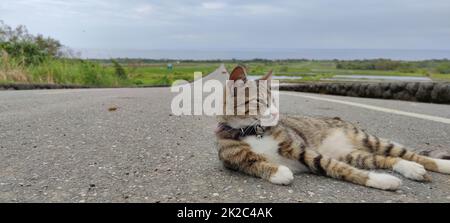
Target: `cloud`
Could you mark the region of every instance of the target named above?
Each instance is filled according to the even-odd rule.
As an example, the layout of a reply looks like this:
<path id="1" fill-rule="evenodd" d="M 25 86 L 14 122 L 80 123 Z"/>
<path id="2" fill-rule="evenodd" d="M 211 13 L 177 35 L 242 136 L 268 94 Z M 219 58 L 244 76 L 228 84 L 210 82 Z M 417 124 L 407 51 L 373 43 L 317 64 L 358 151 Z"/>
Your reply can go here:
<path id="1" fill-rule="evenodd" d="M 137 14 L 142 15 L 147 15 L 153 12 L 154 8 L 152 5 L 148 4 L 144 5 L 143 5 L 136 8 L 134 10 Z"/>
<path id="2" fill-rule="evenodd" d="M 187 49 L 234 48 L 399 48 L 415 49 L 420 48 L 442 49 L 449 48 L 450 42 L 448 35 L 450 31 L 450 1 L 446 0 L 380 0 L 374 1 L 336 0 L 286 0 L 282 1 L 272 0 L 173 0 L 169 1 L 155 0 L 0 0 L 0 19 L 13 26 L 21 24 L 26 25 L 32 33 L 42 33 L 56 38 L 70 47 L 97 48 L 101 47 L 140 48 L 183 48 Z"/>
<path id="3" fill-rule="evenodd" d="M 204 2 L 200 5 L 205 9 L 210 10 L 216 10 L 225 8 L 227 5 L 226 3 L 222 2 Z"/>
<path id="4" fill-rule="evenodd" d="M 270 15 L 283 13 L 288 11 L 287 10 L 276 6 L 264 4 L 248 4 L 250 5 L 245 5 L 241 6 L 242 12 L 253 15 Z"/>
<path id="5" fill-rule="evenodd" d="M 199 40 L 204 38 L 204 36 L 200 34 L 196 34 L 189 33 L 185 34 L 176 34 L 169 37 L 175 39 L 180 40 Z"/>

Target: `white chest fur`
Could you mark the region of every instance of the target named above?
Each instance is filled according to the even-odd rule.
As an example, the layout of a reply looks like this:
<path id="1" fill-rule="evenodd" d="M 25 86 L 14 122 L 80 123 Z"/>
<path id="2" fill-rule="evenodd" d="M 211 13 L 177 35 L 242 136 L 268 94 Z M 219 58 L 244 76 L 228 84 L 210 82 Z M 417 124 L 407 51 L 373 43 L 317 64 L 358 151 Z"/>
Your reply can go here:
<path id="1" fill-rule="evenodd" d="M 297 160 L 293 160 L 283 157 L 278 153 L 279 143 L 271 136 L 265 136 L 259 139 L 255 136 L 248 136 L 243 139 L 243 141 L 249 144 L 253 152 L 263 155 L 271 162 L 281 165 L 287 166 L 290 169 L 295 173 L 302 172 L 306 172 L 308 169 Z"/>

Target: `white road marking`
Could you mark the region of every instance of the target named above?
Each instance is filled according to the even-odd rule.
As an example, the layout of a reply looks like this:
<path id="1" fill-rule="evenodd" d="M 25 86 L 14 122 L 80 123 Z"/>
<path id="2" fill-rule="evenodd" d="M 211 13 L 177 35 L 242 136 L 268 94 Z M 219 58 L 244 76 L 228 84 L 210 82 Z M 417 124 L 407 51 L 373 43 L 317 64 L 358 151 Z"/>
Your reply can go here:
<path id="1" fill-rule="evenodd" d="M 360 103 L 346 101 L 328 98 L 317 96 L 309 95 L 300 93 L 282 92 L 281 93 L 281 94 L 299 97 L 307 98 L 315 100 L 319 100 L 324 101 L 336 103 L 358 107 L 388 113 L 400 115 L 417 118 L 432 121 L 448 124 L 450 124 L 450 119 L 436 116 L 428 115 L 417 113 L 409 112 L 398 110 L 387 108 L 364 104 Z"/>

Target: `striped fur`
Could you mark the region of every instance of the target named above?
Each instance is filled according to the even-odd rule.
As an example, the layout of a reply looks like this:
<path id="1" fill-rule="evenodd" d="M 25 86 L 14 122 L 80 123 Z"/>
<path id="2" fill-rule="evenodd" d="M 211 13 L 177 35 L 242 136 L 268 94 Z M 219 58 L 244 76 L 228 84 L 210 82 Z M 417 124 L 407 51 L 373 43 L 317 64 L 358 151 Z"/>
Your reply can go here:
<path id="1" fill-rule="evenodd" d="M 339 118 L 318 118 L 295 116 L 283 116 L 276 126 L 266 127 L 263 139 L 257 139 L 252 136 L 239 136 L 230 131 L 220 131 L 216 132 L 218 147 L 219 157 L 226 167 L 241 171 L 251 175 L 265 179 L 277 184 L 290 184 L 293 179 L 293 172 L 302 172 L 306 170 L 318 174 L 366 186 L 387 190 L 396 190 L 401 184 L 401 180 L 391 175 L 372 172 L 369 169 L 386 169 L 395 171 L 408 178 L 419 181 L 427 181 L 431 180 L 426 170 L 450 174 L 450 161 L 423 156 L 397 143 L 371 135 L 351 123 L 344 121 Z M 239 116 L 231 114 L 217 117 L 219 122 L 232 126 L 244 126 L 259 120 L 257 116 L 244 115 Z M 243 74 L 233 74 L 241 78 L 246 76 Z M 257 99 L 247 97 L 246 102 Z M 269 107 L 262 104 L 258 106 Z"/>

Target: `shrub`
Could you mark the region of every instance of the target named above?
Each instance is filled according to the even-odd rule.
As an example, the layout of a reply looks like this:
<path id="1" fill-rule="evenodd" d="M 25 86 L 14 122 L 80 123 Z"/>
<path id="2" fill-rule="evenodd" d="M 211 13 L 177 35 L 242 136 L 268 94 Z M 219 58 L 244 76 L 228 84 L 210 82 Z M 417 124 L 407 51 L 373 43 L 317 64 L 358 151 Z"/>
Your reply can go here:
<path id="1" fill-rule="evenodd" d="M 143 81 L 138 79 L 139 80 L 135 80 L 133 83 L 136 85 L 142 85 L 145 83 Z"/>
<path id="2" fill-rule="evenodd" d="M 28 31 L 25 26 L 20 26 L 13 28 L 7 25 L 0 21 L 0 50 L 4 50 L 8 53 L 10 57 L 14 58 L 21 62 L 24 65 L 36 64 L 41 63 L 49 57 L 57 57 L 62 56 L 62 44 L 58 41 L 49 37 L 45 37 L 39 34 L 35 36 L 28 33 Z"/>
<path id="3" fill-rule="evenodd" d="M 123 80 L 127 79 L 128 77 L 124 68 L 115 60 L 111 60 L 111 61 L 113 64 L 115 71 L 116 76 L 119 78 Z"/>
<path id="4" fill-rule="evenodd" d="M 288 72 L 289 69 L 288 66 L 283 66 L 278 70 L 281 72 Z"/>
<path id="5" fill-rule="evenodd" d="M 448 63 L 441 63 L 441 64 L 437 66 L 436 71 L 441 74 L 450 74 L 450 62 L 446 62 Z"/>

